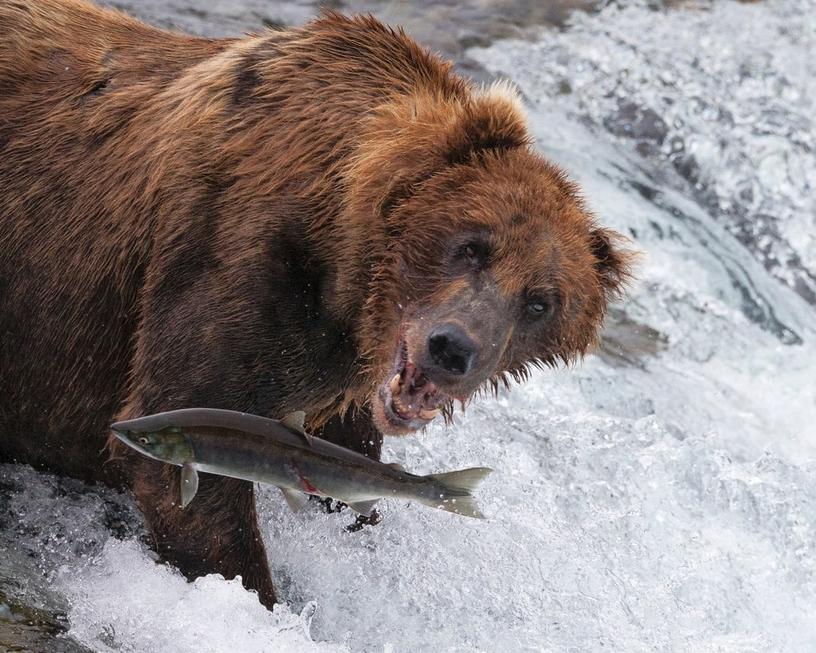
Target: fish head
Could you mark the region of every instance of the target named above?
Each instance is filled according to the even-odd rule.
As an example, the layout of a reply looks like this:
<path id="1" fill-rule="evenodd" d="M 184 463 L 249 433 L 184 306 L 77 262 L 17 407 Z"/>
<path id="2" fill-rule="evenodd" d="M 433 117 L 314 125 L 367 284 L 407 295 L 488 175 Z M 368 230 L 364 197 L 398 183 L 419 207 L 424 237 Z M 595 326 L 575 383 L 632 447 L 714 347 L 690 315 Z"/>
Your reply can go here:
<path id="1" fill-rule="evenodd" d="M 193 460 L 194 452 L 187 438 L 178 427 L 168 427 L 157 431 L 141 431 L 118 429 L 111 429 L 115 436 L 130 447 L 148 457 L 168 463 L 180 465 Z"/>

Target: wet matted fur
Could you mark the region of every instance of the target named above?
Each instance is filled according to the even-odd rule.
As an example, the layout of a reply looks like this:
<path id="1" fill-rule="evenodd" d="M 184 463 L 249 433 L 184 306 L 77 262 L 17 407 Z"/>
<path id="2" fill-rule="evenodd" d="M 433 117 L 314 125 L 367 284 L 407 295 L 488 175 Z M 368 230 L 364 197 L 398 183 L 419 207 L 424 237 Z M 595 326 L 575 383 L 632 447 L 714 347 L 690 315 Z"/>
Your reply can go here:
<path id="1" fill-rule="evenodd" d="M 349 18 L 330 12 L 301 28 L 232 39 L 209 40 L 160 30 L 80 0 L 0 0 L 0 459 L 132 488 L 159 553 L 189 576 L 213 572 L 242 579 L 269 606 L 275 599 L 264 547 L 256 525 L 252 485 L 205 475 L 196 500 L 184 511 L 177 508 L 177 471 L 105 442 L 111 421 L 180 407 L 209 406 L 279 417 L 292 410 L 305 410 L 316 434 L 377 457 L 383 433 L 408 433 L 457 400 L 511 377 L 523 378 L 528 365 L 572 361 L 594 343 L 608 301 L 628 275 L 628 257 L 586 211 L 572 182 L 532 149 L 522 109 L 512 90 L 502 84 L 480 91 L 406 36 L 368 17 Z M 435 370 L 426 350 L 436 324 L 454 324 L 475 352 L 466 375 Z"/>

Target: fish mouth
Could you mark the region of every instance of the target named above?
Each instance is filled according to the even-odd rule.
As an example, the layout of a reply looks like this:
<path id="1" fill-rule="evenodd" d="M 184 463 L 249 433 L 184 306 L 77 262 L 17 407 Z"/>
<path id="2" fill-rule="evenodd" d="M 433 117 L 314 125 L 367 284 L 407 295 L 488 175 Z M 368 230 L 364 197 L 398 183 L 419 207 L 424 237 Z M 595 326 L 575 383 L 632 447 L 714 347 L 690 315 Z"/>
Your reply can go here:
<path id="1" fill-rule="evenodd" d="M 132 443 L 126 431 L 114 428 L 113 429 L 114 424 L 110 429 L 110 433 L 116 437 L 119 440 L 124 443 L 132 446 Z"/>
<path id="2" fill-rule="evenodd" d="M 158 459 L 150 450 L 141 444 L 132 432 L 119 428 L 113 428 L 119 426 L 118 423 L 110 426 L 110 433 L 116 437 L 120 441 L 141 454 L 154 459 Z"/>
<path id="3" fill-rule="evenodd" d="M 392 368 L 386 380 L 380 388 L 379 395 L 383 416 L 391 431 L 406 433 L 415 431 L 425 426 L 441 412 L 441 406 L 450 401 L 450 397 L 443 392 L 424 372 L 420 366 L 411 361 L 406 340 L 401 338 Z"/>

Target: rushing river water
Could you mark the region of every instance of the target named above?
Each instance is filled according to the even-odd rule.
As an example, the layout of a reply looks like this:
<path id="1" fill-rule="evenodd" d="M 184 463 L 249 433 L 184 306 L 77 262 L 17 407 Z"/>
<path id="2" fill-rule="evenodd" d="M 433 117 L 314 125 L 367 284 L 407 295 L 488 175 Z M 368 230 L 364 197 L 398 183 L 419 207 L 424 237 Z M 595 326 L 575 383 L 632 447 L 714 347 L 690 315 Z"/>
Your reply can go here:
<path id="1" fill-rule="evenodd" d="M 460 69 L 482 81 L 498 75 L 515 80 L 525 99 L 538 146 L 582 183 L 589 204 L 602 220 L 630 236 L 643 256 L 630 297 L 615 308 L 602 352 L 569 371 L 538 373 L 528 384 L 473 406 L 451 431 L 436 426 L 420 437 L 389 441 L 385 456 L 419 472 L 486 464 L 496 469 L 479 494 L 490 520 L 479 522 L 386 500 L 382 524 L 351 535 L 343 528 L 351 518 L 312 511 L 291 515 L 274 488 L 260 489 L 261 521 L 283 605 L 268 614 L 238 583 L 211 576 L 188 584 L 171 568 L 155 564 L 130 499 L 14 466 L 0 466 L 0 644 L 35 651 L 436 651 L 670 651 L 747 653 L 816 650 L 816 158 L 816 18 L 814 0 L 683 2 L 523 2 L 504 0 L 416 3 L 374 1 L 328 3 L 335 8 L 373 12 L 455 59 Z M 158 24 L 215 36 L 303 22 L 315 13 L 314 3 L 225 0 L 134 0 L 113 4 Z"/>

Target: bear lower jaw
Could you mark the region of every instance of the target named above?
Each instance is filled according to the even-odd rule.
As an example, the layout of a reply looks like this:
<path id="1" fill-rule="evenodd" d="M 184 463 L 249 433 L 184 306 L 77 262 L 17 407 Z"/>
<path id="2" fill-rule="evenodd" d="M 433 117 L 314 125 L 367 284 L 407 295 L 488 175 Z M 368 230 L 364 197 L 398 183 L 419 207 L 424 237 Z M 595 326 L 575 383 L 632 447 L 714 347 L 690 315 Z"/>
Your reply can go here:
<path id="1" fill-rule="evenodd" d="M 381 405 L 381 416 L 390 428 L 381 429 L 385 432 L 395 429 L 403 433 L 415 431 L 425 426 L 441 412 L 439 407 L 451 399 L 439 389 L 437 385 L 428 378 L 419 367 L 409 360 L 407 347 L 404 341 L 399 345 L 392 376 L 380 387 L 379 398 Z"/>
<path id="2" fill-rule="evenodd" d="M 394 375 L 388 385 L 391 396 L 390 408 L 401 420 L 409 420 L 419 418 L 425 421 L 430 421 L 440 413 L 438 406 L 445 398 L 436 385 L 431 381 L 412 363 L 408 362 L 401 371 Z"/>

